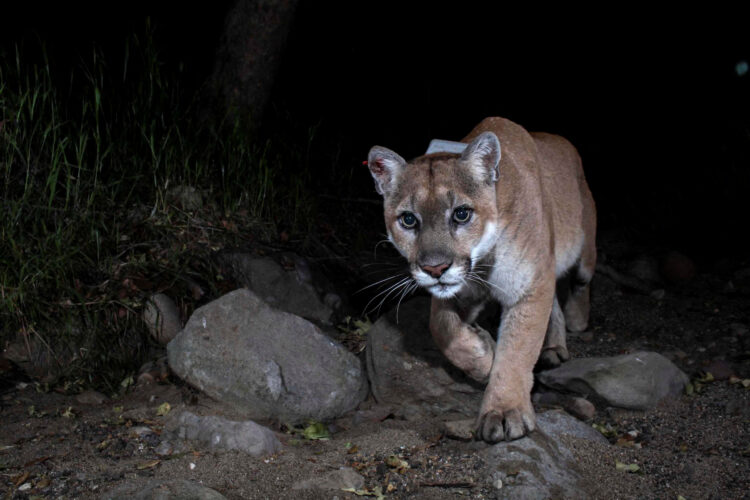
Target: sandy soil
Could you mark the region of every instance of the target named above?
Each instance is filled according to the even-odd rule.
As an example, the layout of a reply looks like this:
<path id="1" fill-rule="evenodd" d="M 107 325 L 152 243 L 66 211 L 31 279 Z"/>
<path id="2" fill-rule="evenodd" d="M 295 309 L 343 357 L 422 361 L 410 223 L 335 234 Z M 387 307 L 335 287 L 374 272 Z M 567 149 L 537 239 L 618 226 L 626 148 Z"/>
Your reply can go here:
<path id="1" fill-rule="evenodd" d="M 185 478 L 205 484 L 230 498 L 359 498 L 343 491 L 290 490 L 294 483 L 349 465 L 364 475 L 369 491 L 379 485 L 389 498 L 496 498 L 497 492 L 489 482 L 488 470 L 478 451 L 487 446 L 483 443 L 455 441 L 444 436 L 441 418 L 397 419 L 366 401 L 371 420 L 343 418 L 331 425 L 332 437 L 326 441 L 307 441 L 279 432 L 286 445 L 279 455 L 258 459 L 235 452 L 208 452 L 200 449 L 170 457 L 160 457 L 154 452 L 166 417 L 156 415 L 161 404 L 168 401 L 174 413 L 184 406 L 197 413 L 226 412 L 213 402 L 176 382 L 136 387 L 119 399 L 84 405 L 75 396 L 39 391 L 6 366 L 2 375 L 0 409 L 0 486 L 5 498 L 95 498 L 126 481 L 141 478 Z M 629 292 L 605 277 L 596 277 L 591 331 L 569 339 L 572 356 L 614 355 L 639 349 L 663 352 L 694 379 L 709 370 L 719 380 L 703 383 L 693 395 L 685 395 L 644 413 L 599 407 L 593 422 L 608 430 L 611 444 L 573 443 L 582 477 L 581 492 L 595 498 L 749 498 L 750 492 L 750 392 L 741 381 L 750 377 L 749 296 L 727 288 L 727 277 L 717 273 L 699 275 L 686 286 L 665 288 L 664 297 Z M 399 471 L 385 464 L 389 455 L 397 455 L 409 464 L 409 469 Z M 615 462 L 639 465 L 638 474 L 616 470 Z M 143 425 L 156 432 L 138 435 Z"/>

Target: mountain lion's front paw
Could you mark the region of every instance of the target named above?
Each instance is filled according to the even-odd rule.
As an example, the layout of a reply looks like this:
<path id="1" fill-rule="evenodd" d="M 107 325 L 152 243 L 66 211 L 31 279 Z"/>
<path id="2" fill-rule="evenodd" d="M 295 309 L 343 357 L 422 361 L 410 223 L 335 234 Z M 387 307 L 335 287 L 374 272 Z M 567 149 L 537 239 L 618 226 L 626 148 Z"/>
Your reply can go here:
<path id="1" fill-rule="evenodd" d="M 476 434 L 478 438 L 483 440 L 488 443 L 496 443 L 504 440 L 508 441 L 520 438 L 524 436 L 535 429 L 535 414 L 530 401 L 527 401 L 527 403 L 513 407 L 504 408 L 498 405 L 485 407 L 484 403 L 477 423 L 477 429 Z"/>

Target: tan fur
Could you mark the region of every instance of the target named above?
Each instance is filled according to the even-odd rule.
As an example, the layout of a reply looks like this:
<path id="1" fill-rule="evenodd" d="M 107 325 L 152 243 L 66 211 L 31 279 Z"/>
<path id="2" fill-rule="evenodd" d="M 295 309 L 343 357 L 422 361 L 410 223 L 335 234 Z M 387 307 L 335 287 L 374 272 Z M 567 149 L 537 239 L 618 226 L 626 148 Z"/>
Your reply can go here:
<path id="1" fill-rule="evenodd" d="M 473 378 L 488 382 L 477 423 L 477 436 L 489 442 L 519 438 L 536 427 L 530 395 L 536 361 L 555 366 L 569 357 L 565 342 L 566 327 L 579 331 L 587 327 L 589 308 L 589 284 L 596 261 L 594 203 L 583 174 L 580 158 L 574 147 L 562 137 L 548 134 L 531 134 L 518 125 L 501 117 L 483 120 L 462 142 L 470 143 L 463 155 L 437 153 L 417 158 L 407 164 L 397 153 L 376 146 L 371 150 L 368 162 L 379 192 L 384 196 L 384 216 L 390 239 L 408 261 L 415 280 L 433 294 L 430 327 L 434 339 L 447 358 Z M 497 341 L 473 322 L 487 301 L 501 302 L 503 310 Z M 573 285 L 563 309 L 556 295 L 556 280 L 569 272 Z M 472 212 L 468 222 L 459 222 L 468 208 Z M 415 220 L 414 227 L 405 227 Z"/>

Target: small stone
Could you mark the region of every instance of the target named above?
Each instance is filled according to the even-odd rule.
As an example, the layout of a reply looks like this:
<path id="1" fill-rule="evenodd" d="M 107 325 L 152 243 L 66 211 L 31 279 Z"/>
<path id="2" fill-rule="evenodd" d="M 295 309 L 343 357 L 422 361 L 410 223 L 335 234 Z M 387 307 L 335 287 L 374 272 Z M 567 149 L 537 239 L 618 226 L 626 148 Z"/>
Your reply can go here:
<path id="1" fill-rule="evenodd" d="M 671 251 L 663 258 L 661 266 L 662 274 L 667 281 L 676 284 L 686 284 L 694 278 L 696 273 L 696 268 L 694 262 L 688 257 L 676 251 Z"/>
<path id="2" fill-rule="evenodd" d="M 717 359 L 710 362 L 710 363 L 702 370 L 711 374 L 715 380 L 721 381 L 729 379 L 734 373 L 734 369 L 731 363 L 723 359 Z"/>
<path id="3" fill-rule="evenodd" d="M 130 428 L 130 432 L 132 433 L 139 437 L 143 437 L 147 435 L 154 434 L 154 431 L 150 428 L 146 426 L 138 426 Z"/>
<path id="4" fill-rule="evenodd" d="M 154 450 L 157 455 L 162 456 L 168 456 L 172 454 L 174 449 L 171 443 L 167 440 L 163 440 Z"/>
<path id="5" fill-rule="evenodd" d="M 156 293 L 146 303 L 143 313 L 143 320 L 147 327 L 152 337 L 158 342 L 163 345 L 167 344 L 181 329 L 180 313 L 178 307 L 170 297 L 162 293 Z"/>
<path id="6" fill-rule="evenodd" d="M 106 395 L 105 395 L 97 391 L 91 390 L 86 390 L 75 396 L 76 401 L 81 404 L 88 405 L 97 405 L 102 404 L 110 400 Z"/>
<path id="7" fill-rule="evenodd" d="M 592 419 L 596 412 L 595 406 L 589 401 L 584 398 L 574 396 L 567 398 L 566 404 L 563 408 L 569 413 L 580 420 L 587 421 Z"/>
<path id="8" fill-rule="evenodd" d="M 539 391 L 533 394 L 533 403 L 540 405 L 561 407 L 567 412 L 580 420 L 587 421 L 593 418 L 596 412 L 595 406 L 589 401 L 584 398 L 563 394 L 553 391 Z"/>
<path id="9" fill-rule="evenodd" d="M 255 457 L 272 454 L 281 450 L 281 444 L 273 431 L 250 420 L 244 421 L 232 421 L 216 416 L 200 416 L 184 411 L 178 419 L 178 425 L 177 434 L 180 438 L 197 441 L 211 449 L 238 450 Z"/>
<path id="10" fill-rule="evenodd" d="M 470 440 L 474 438 L 474 434 L 476 422 L 475 419 L 463 419 L 463 420 L 444 422 L 444 426 L 447 437 L 459 440 Z"/>
<path id="11" fill-rule="evenodd" d="M 498 478 L 493 482 L 493 487 L 498 490 L 501 489 L 502 489 L 503 485 L 502 479 Z"/>
<path id="12" fill-rule="evenodd" d="M 143 364 L 139 370 L 139 373 L 137 379 L 137 385 L 142 386 L 151 384 L 157 381 L 163 381 L 167 379 L 169 375 L 169 367 L 165 356 L 154 361 L 149 361 Z"/>
<path id="13" fill-rule="evenodd" d="M 664 289 L 654 289 L 650 294 L 651 297 L 658 301 L 662 300 L 665 296 L 665 292 L 666 293 Z"/>
<path id="14" fill-rule="evenodd" d="M 366 422 L 381 422 L 387 418 L 388 416 L 393 414 L 393 408 L 388 405 L 374 405 L 372 408 L 357 410 L 352 417 L 352 422 L 355 426 Z"/>
<path id="15" fill-rule="evenodd" d="M 359 490 L 363 488 L 365 484 L 364 477 L 351 468 L 347 467 L 342 467 L 337 470 L 315 477 L 295 483 L 291 489 L 328 489 L 333 490 L 350 489 Z"/>
<path id="16" fill-rule="evenodd" d="M 32 485 L 30 485 L 32 484 L 27 482 L 18 487 L 18 490 L 21 491 L 26 491 L 30 489 L 31 489 Z"/>
<path id="17" fill-rule="evenodd" d="M 155 379 L 153 375 L 149 372 L 143 372 L 138 375 L 137 381 L 137 385 L 140 386 L 147 385 L 151 384 L 155 382 Z"/>
<path id="18" fill-rule="evenodd" d="M 594 332 L 590 330 L 586 330 L 588 331 L 581 332 L 579 335 L 580 340 L 584 341 L 585 342 L 592 342 L 594 339 Z"/>
<path id="19" fill-rule="evenodd" d="M 425 411 L 420 405 L 410 403 L 406 403 L 396 410 L 396 415 L 401 418 L 407 421 L 419 421 L 425 418 Z"/>

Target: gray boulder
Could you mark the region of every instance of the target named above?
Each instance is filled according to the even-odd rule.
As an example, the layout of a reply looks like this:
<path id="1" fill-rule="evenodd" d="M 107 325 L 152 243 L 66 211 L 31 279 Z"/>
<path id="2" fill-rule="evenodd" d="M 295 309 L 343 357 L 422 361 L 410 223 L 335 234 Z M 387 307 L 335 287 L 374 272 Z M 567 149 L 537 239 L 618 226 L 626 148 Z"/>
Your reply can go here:
<path id="1" fill-rule="evenodd" d="M 179 416 L 176 423 L 176 427 L 171 434 L 178 439 L 196 441 L 212 450 L 238 450 L 255 457 L 273 454 L 281 450 L 281 444 L 273 431 L 250 420 L 244 421 L 232 421 L 216 416 L 199 416 L 185 410 Z"/>
<path id="2" fill-rule="evenodd" d="M 687 376 L 669 360 L 658 353 L 644 351 L 613 357 L 591 358 L 582 358 L 571 360 L 557 368 L 539 373 L 537 377 L 542 384 L 553 389 L 574 392 L 583 395 L 589 399 L 613 406 L 624 408 L 642 410 L 654 407 L 657 403 L 666 397 L 680 395 L 689 380 Z"/>
<path id="3" fill-rule="evenodd" d="M 138 479 L 129 481 L 102 495 L 102 499 L 111 500 L 217 500 L 225 500 L 224 496 L 212 489 L 195 482 L 182 479 L 152 480 L 145 480 Z"/>
<path id="4" fill-rule="evenodd" d="M 269 257 L 257 257 L 244 252 L 223 252 L 219 257 L 221 264 L 227 268 L 239 284 L 250 289 L 270 305 L 287 312 L 312 320 L 328 324 L 334 311 L 333 306 L 340 305 L 341 300 L 331 293 L 322 295 L 316 288 L 310 267 L 305 260 L 297 256 L 289 257 L 290 269 L 286 269 Z"/>
<path id="5" fill-rule="evenodd" d="M 429 330 L 429 318 L 430 298 L 417 297 L 378 319 L 368 332 L 367 354 L 367 370 L 373 394 L 379 403 L 398 406 L 412 414 L 422 412 L 439 415 L 449 411 L 455 411 L 468 416 L 475 416 L 481 401 L 483 387 L 467 377 L 447 360 L 434 343 Z"/>
<path id="6" fill-rule="evenodd" d="M 599 432 L 595 430 L 592 426 L 582 422 L 563 411 L 557 410 L 552 410 L 537 414 L 537 425 L 539 430 L 551 438 L 559 440 L 563 436 L 609 445 L 608 440 Z"/>
<path id="7" fill-rule="evenodd" d="M 174 373 L 215 399 L 228 403 L 254 419 L 277 419 L 294 423 L 310 419 L 324 420 L 336 417 L 354 408 L 367 396 L 367 382 L 360 361 L 342 346 L 324 335 L 314 324 L 297 316 L 272 308 L 248 289 L 238 289 L 196 310 L 180 333 L 167 346 L 169 364 Z"/>
<path id="8" fill-rule="evenodd" d="M 578 499 L 588 497 L 581 485 L 581 477 L 575 461 L 575 456 L 567 443 L 571 440 L 583 440 L 599 443 L 603 446 L 608 446 L 606 439 L 590 427 L 563 412 L 551 411 L 537 415 L 537 430 L 519 440 L 495 444 L 484 451 L 484 457 L 491 471 L 490 482 L 495 485 L 497 498 L 522 499 L 553 498 L 563 498 Z"/>

